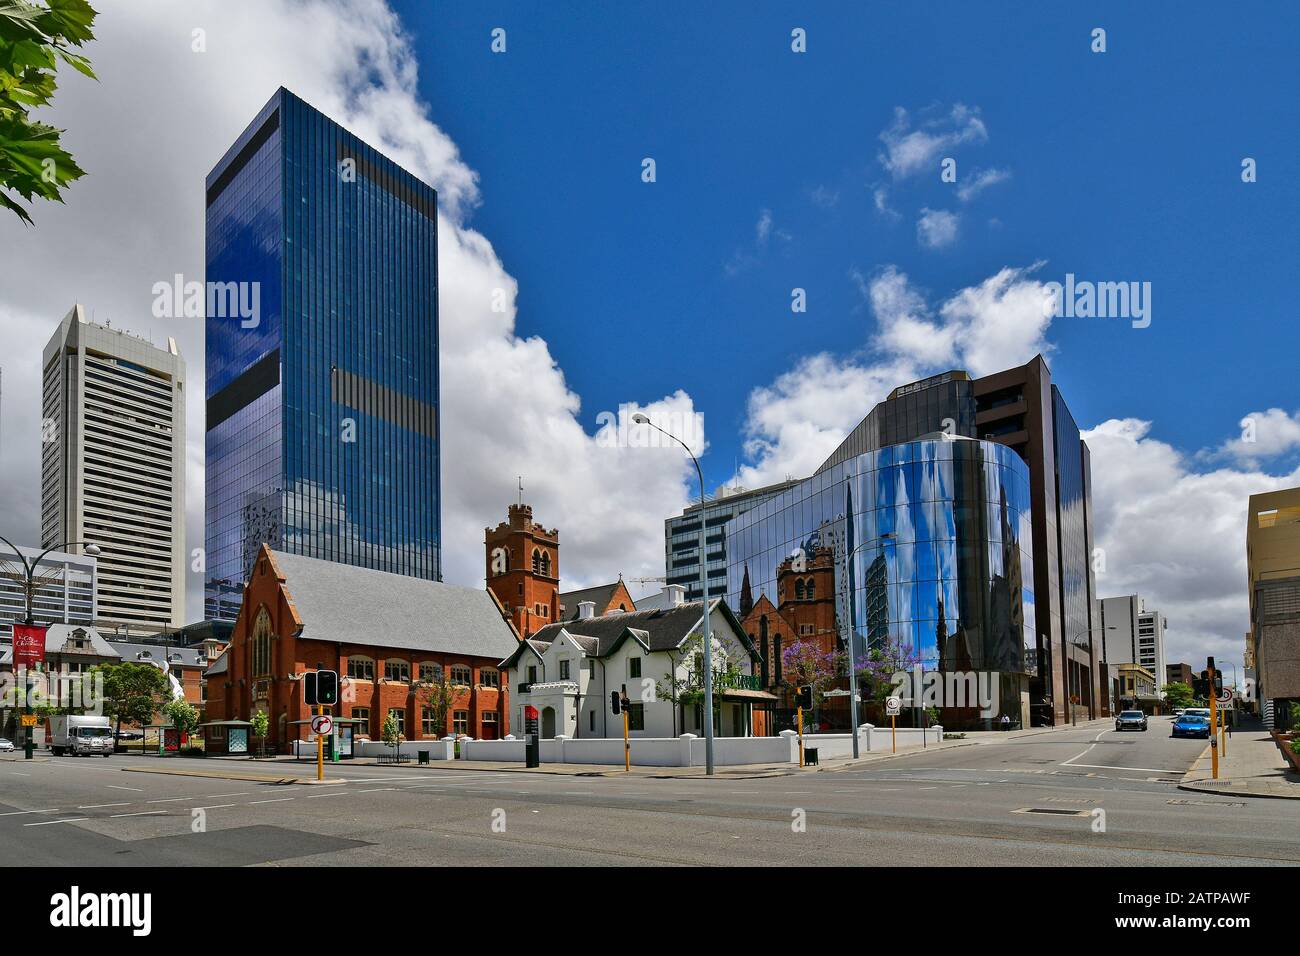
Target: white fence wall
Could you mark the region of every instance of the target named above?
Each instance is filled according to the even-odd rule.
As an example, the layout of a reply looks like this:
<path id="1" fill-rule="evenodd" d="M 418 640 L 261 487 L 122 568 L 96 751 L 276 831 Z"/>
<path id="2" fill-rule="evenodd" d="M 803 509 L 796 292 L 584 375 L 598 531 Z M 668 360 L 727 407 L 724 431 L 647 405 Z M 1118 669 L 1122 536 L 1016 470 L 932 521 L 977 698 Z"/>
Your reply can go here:
<path id="1" fill-rule="evenodd" d="M 715 766 L 798 763 L 798 737 L 792 730 L 774 737 L 714 738 Z M 693 734 L 684 734 L 676 738 L 630 738 L 631 764 L 639 766 L 704 766 L 706 762 L 706 740 Z M 562 736 L 540 741 L 540 759 L 542 763 L 621 765 L 624 761 L 624 741 L 618 738 L 569 738 Z M 526 760 L 523 738 L 508 738 L 492 741 L 461 740 L 461 758 L 470 760 L 516 762 Z M 804 736 L 805 748 L 818 748 L 819 759 L 852 756 L 852 737 L 848 734 L 822 734 Z M 942 726 L 925 729 L 901 728 L 896 733 L 899 748 L 920 748 L 924 732 L 926 744 L 942 742 Z M 859 752 L 888 751 L 891 747 L 890 730 L 863 725 L 859 732 Z"/>

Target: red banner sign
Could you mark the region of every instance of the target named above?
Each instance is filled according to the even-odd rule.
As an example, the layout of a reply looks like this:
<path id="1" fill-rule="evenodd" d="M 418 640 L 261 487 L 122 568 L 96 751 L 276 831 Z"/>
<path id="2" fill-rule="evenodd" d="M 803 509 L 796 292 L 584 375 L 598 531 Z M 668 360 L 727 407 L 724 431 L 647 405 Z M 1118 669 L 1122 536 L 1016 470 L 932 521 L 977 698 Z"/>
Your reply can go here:
<path id="1" fill-rule="evenodd" d="M 45 662 L 45 647 L 47 627 L 14 623 L 13 628 L 13 666 L 15 671 L 23 667 L 32 670 L 35 664 Z"/>

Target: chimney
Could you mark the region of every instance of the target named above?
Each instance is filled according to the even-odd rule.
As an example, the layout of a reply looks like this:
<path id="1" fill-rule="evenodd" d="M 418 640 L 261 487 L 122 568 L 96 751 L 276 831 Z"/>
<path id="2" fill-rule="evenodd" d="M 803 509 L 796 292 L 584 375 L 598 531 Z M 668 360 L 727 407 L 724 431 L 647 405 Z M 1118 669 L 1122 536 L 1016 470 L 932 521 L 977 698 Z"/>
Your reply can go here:
<path id="1" fill-rule="evenodd" d="M 685 586 L 677 584 L 666 585 L 663 589 L 662 594 L 666 596 L 666 604 L 670 607 L 676 607 L 685 603 Z"/>
<path id="2" fill-rule="evenodd" d="M 595 607 L 595 603 L 591 601 L 581 601 L 578 605 L 579 612 L 578 619 L 588 619 L 594 617 Z"/>

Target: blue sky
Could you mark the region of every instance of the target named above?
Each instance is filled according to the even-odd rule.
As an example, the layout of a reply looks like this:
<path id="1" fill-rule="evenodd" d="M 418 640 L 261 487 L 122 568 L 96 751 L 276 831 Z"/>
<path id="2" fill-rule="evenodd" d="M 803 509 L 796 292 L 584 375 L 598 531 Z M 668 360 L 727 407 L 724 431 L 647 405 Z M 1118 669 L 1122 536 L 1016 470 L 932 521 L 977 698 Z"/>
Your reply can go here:
<path id="1" fill-rule="evenodd" d="M 155 282 L 203 274 L 203 176 L 277 87 L 283 84 L 440 189 L 442 517 L 446 579 L 471 586 L 483 583 L 483 528 L 502 519 L 520 473 L 539 520 L 562 531 L 565 587 L 663 574 L 663 521 L 696 494 L 693 470 L 679 453 L 603 443 L 597 418 L 633 401 L 653 414 L 704 413 L 710 491 L 736 474 L 748 484 L 808 473 L 890 387 L 954 366 L 985 372 L 1020 363 L 1042 347 L 1092 450 L 1096 541 L 1108 558 L 1100 595 L 1141 594 L 1170 618 L 1171 658 L 1239 657 L 1247 621 L 1244 533 L 1249 495 L 1300 484 L 1300 402 L 1295 397 L 1294 294 L 1299 141 L 1293 49 L 1300 13 L 1293 3 L 1253 4 L 1247 14 L 1215 4 L 902 4 L 734 2 L 637 4 L 449 0 L 102 0 L 91 56 L 101 80 L 64 76 L 50 115 L 88 175 L 40 215 L 36 232 L 0 218 L 0 323 L 6 332 L 0 534 L 36 541 L 40 511 L 39 416 L 41 349 L 75 298 L 99 318 L 152 337 L 175 336 L 197 392 L 203 365 L 203 321 L 150 317 Z M 1151 327 L 1134 330 L 1125 319 L 1043 319 L 1039 286 L 1069 274 L 1094 282 L 1151 282 Z M 204 403 L 187 406 L 187 543 L 204 541 Z M 1258 441 L 1236 443 L 1244 415 L 1258 421 Z M 1242 158 L 1258 161 L 1258 183 L 1241 182 Z M 939 160 L 956 159 L 957 183 L 941 182 Z M 808 312 L 790 312 L 794 287 L 807 290 Z M 507 53 L 491 53 L 491 30 L 506 29 Z M 808 53 L 791 52 L 793 28 L 806 29 Z M 1106 29 L 1107 52 L 1091 53 L 1093 28 Z M 657 182 L 640 181 L 645 156 L 657 160 Z M 510 290 L 506 312 L 489 307 L 495 289 Z M 205 51 L 194 51 L 195 27 L 206 29 Z M 203 575 L 190 574 L 191 610 Z M 1000 180 L 971 194 L 982 173 Z"/>
<path id="2" fill-rule="evenodd" d="M 711 486 L 730 476 L 741 445 L 748 390 L 769 383 L 802 355 L 825 350 L 841 356 L 868 347 L 875 325 L 849 272 L 869 275 L 892 263 L 938 301 L 998 271 L 1044 261 L 1040 276 L 1152 282 L 1152 325 L 1137 331 L 1121 320 L 1057 320 L 1049 332 L 1054 373 L 1082 427 L 1130 415 L 1153 421 L 1152 435 L 1190 452 L 1237 435 L 1237 421 L 1251 409 L 1294 405 L 1294 349 L 1293 315 L 1299 139 L 1291 43 L 1299 18 L 1293 9 L 1266 29 L 1239 13 L 1192 4 L 1095 4 L 1086 12 L 1055 4 L 1018 4 L 1004 11 L 961 2 L 865 9 L 860 4 L 674 3 L 599 18 L 592 3 L 449 3 L 395 2 L 420 58 L 420 94 L 480 178 L 482 203 L 472 218 L 520 284 L 518 333 L 543 335 L 583 405 L 583 424 L 594 431 L 596 412 L 686 387 L 705 417 L 711 446 L 705 465 Z M 934 165 L 890 189 L 896 221 L 875 210 L 872 186 L 891 180 L 877 158 L 897 106 L 917 122 L 944 115 L 956 103 L 977 110 L 988 136 L 944 152 L 957 158 L 958 184 L 942 183 Z M 959 238 L 941 250 L 920 247 L 914 222 L 923 208 L 960 211 Z M 953 193 L 975 169 L 1009 170 L 1010 177 L 963 204 Z M 808 289 L 808 314 L 790 313 L 790 289 Z M 769 209 L 774 232 L 760 249 L 755 226 Z M 807 54 L 790 52 L 792 28 L 807 29 Z M 1260 181 L 1241 183 L 1240 162 L 1255 157 Z M 640 182 L 640 161 L 655 157 L 658 182 Z M 507 53 L 489 51 L 490 31 L 506 29 Z M 1091 30 L 1106 28 L 1107 52 L 1091 53 Z"/>

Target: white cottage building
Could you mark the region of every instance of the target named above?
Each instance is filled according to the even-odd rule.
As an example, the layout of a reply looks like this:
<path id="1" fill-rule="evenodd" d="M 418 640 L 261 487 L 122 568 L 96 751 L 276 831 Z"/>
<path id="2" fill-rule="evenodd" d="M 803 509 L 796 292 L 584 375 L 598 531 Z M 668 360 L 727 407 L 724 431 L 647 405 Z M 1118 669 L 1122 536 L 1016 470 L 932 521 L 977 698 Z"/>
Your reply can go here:
<path id="1" fill-rule="evenodd" d="M 537 631 L 500 664 L 511 686 L 512 727 L 523 728 L 523 708 L 530 705 L 538 709 L 541 737 L 599 738 L 623 736 L 622 717 L 612 714 L 611 691 L 625 691 L 631 702 L 628 733 L 634 737 L 667 738 L 686 733 L 702 734 L 703 603 L 698 601 L 665 607 L 596 616 L 591 602 L 582 602 L 577 619 L 553 623 Z M 710 602 L 716 737 L 752 736 L 753 710 L 770 708 L 777 698 L 760 688 L 757 651 L 734 614 L 721 599 Z"/>

